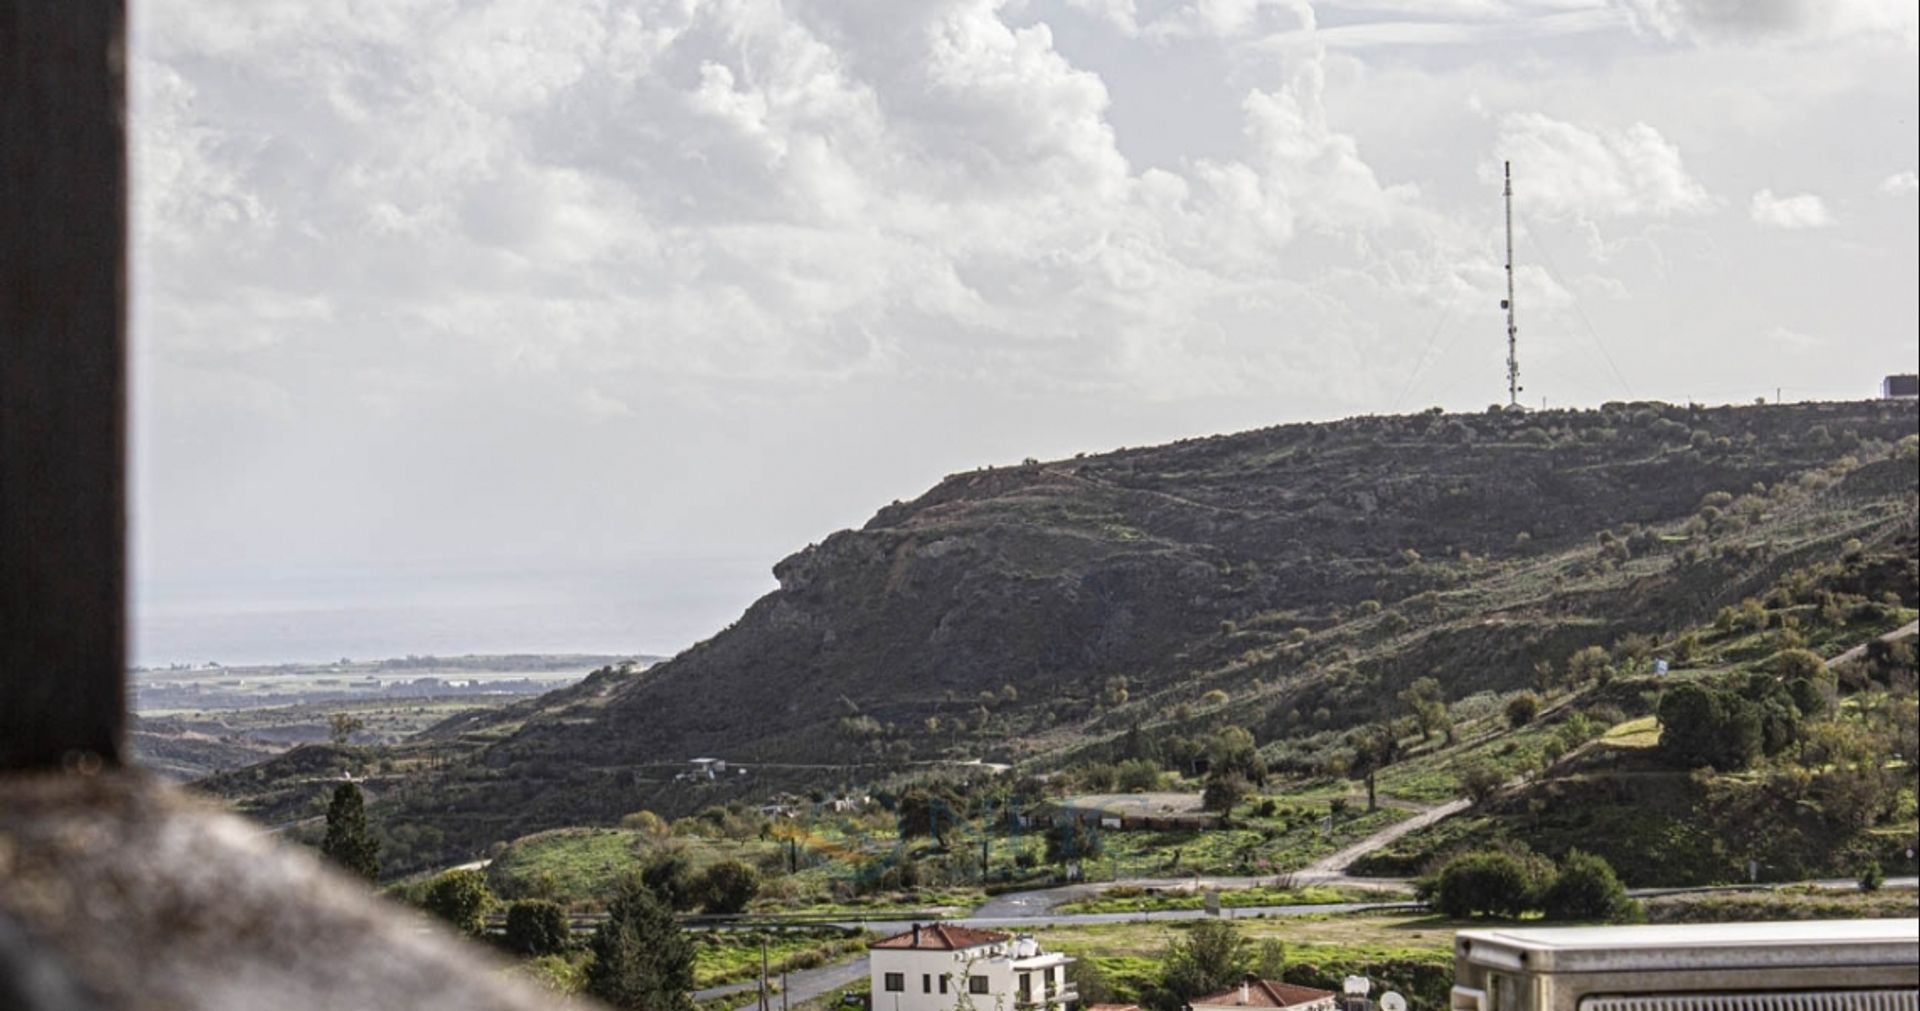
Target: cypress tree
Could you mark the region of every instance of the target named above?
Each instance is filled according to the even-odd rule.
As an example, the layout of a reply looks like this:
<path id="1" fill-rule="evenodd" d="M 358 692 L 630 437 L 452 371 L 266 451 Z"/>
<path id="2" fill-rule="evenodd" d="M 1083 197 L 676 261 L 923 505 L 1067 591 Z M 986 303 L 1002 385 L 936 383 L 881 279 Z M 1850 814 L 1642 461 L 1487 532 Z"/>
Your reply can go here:
<path id="1" fill-rule="evenodd" d="M 349 781 L 341 783 L 335 790 L 326 816 L 326 832 L 320 852 L 347 870 L 372 882 L 379 875 L 378 842 L 372 838 L 366 817 L 363 796 L 357 785 Z"/>
<path id="2" fill-rule="evenodd" d="M 627 878 L 608 907 L 608 919 L 596 930 L 590 945 L 594 956 L 587 968 L 587 992 L 614 1007 L 639 1011 L 693 1011 L 689 992 L 693 987 L 693 946 L 674 921 L 672 910 L 637 878 Z"/>

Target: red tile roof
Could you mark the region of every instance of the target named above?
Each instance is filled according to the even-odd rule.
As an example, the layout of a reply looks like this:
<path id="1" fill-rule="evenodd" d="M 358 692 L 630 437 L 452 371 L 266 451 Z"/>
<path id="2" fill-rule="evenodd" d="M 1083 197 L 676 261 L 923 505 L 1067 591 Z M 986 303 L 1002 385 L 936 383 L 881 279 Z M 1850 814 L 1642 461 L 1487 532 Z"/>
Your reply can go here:
<path id="1" fill-rule="evenodd" d="M 1237 986 L 1223 992 L 1190 1001 L 1192 1007 L 1235 1007 L 1284 1008 L 1307 1004 L 1337 996 L 1334 992 L 1314 988 L 1267 980 L 1251 980 L 1247 987 L 1247 999 L 1242 1001 L 1242 988 Z"/>
<path id="2" fill-rule="evenodd" d="M 958 950 L 1003 942 L 1010 939 L 1010 935 L 991 931 L 934 923 L 875 942 L 869 947 L 879 949 Z"/>

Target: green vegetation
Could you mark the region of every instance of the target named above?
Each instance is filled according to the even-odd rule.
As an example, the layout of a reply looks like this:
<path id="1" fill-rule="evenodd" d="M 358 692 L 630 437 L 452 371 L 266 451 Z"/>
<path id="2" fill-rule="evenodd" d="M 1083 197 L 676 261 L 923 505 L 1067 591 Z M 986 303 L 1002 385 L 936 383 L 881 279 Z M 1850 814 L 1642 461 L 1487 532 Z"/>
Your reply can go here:
<path id="1" fill-rule="evenodd" d="M 1468 925 L 1430 916 L 1395 914 L 1337 915 L 1163 924 L 1141 923 L 1058 926 L 1041 929 L 1036 936 L 1047 949 L 1063 951 L 1083 960 L 1115 1001 L 1143 1001 L 1163 987 L 1163 962 L 1172 943 L 1183 942 L 1200 923 L 1230 926 L 1237 936 L 1236 952 L 1253 970 L 1269 971 L 1277 961 L 1282 980 L 1339 991 L 1344 975 L 1363 972 L 1385 987 L 1404 993 L 1417 1011 L 1444 1011 L 1452 978 L 1454 929 Z"/>
<path id="2" fill-rule="evenodd" d="M 427 884 L 422 894 L 422 907 L 464 934 L 477 937 L 484 931 L 486 914 L 494 904 L 494 898 L 488 889 L 484 877 L 479 871 L 468 869 L 454 869 L 438 875 Z"/>
<path id="3" fill-rule="evenodd" d="M 689 993 L 694 987 L 693 946 L 673 921 L 671 909 L 635 877 L 624 878 L 608 907 L 608 919 L 597 928 L 589 946 L 593 956 L 585 971 L 585 991 L 613 1007 L 641 1011 L 692 1011 Z"/>
<path id="4" fill-rule="evenodd" d="M 1460 855 L 1449 861 L 1441 870 L 1431 886 L 1429 902 L 1441 912 L 1454 919 L 1491 916 L 1514 919 L 1528 910 L 1539 887 L 1537 872 L 1521 859 L 1509 853 L 1495 851 Z"/>
<path id="5" fill-rule="evenodd" d="M 1369 810 L 1476 794 L 1474 849 L 1505 840 L 1554 857 L 1589 841 L 1618 868 L 1652 880 L 1722 880 L 1757 860 L 1775 871 L 1903 853 L 1904 793 L 1880 789 L 1868 755 L 1904 727 L 1896 647 L 1826 691 L 1799 650 L 1825 659 L 1913 615 L 1914 408 L 1875 402 L 1727 409 L 1636 402 L 1582 411 L 1350 419 L 964 474 L 782 561 L 778 588 L 716 637 L 650 670 L 613 666 L 536 701 L 454 719 L 397 747 L 306 748 L 205 784 L 275 823 L 316 816 L 314 775 L 392 771 L 368 792 L 392 872 L 457 863 L 558 825 L 613 826 L 642 809 L 671 818 L 692 874 L 734 858 L 760 876 L 759 909 L 1042 883 L 1055 875 L 1033 826 L 1065 790 L 1206 793 L 1231 824 L 1216 832 L 1183 810 L 1140 832 L 1160 808 L 1145 800 L 1126 832 L 1106 832 L 1093 874 L 1281 870 L 1323 843 L 1308 826 L 1261 818 L 1265 802 L 1333 815 L 1337 837 L 1359 788 Z M 1604 744 L 1609 727 L 1656 713 L 1662 693 L 1685 683 L 1735 695 L 1761 710 L 1759 758 L 1698 782 L 1650 749 Z M 824 837 L 841 831 L 845 794 L 870 795 L 874 820 L 844 843 L 780 835 L 790 821 Z M 1445 825 L 1378 857 L 1417 873 L 1447 854 L 1421 846 Z M 714 778 L 685 766 L 694 754 L 744 762 Z M 649 837 L 612 862 L 646 867 L 662 844 Z M 604 902 L 610 868 L 570 875 Z M 1817 818 L 1766 816 L 1765 799 Z M 1618 840 L 1637 838 L 1659 852 L 1647 860 Z M 759 817 L 764 804 L 798 816 Z"/>
<path id="6" fill-rule="evenodd" d="M 1869 863 L 1914 869 L 1908 853 L 1917 840 L 1913 764 L 1918 753 L 1913 640 L 1882 641 L 1877 637 L 1914 619 L 1920 536 L 1908 527 L 1889 531 L 1874 548 L 1855 543 L 1839 557 L 1783 569 L 1762 592 L 1720 610 L 1711 623 L 1680 630 L 1664 642 L 1626 644 L 1607 655 L 1615 674 L 1547 697 L 1540 719 L 1521 731 L 1488 735 L 1480 744 L 1430 751 L 1397 767 L 1382 783 L 1411 793 L 1453 771 L 1479 810 L 1416 834 L 1360 861 L 1356 873 L 1405 874 L 1431 872 L 1453 855 L 1498 847 L 1562 857 L 1574 848 L 1590 849 L 1640 884 L 1704 884 L 1743 881 L 1754 871 L 1772 880 L 1856 874 Z M 1657 676 L 1639 659 L 1677 655 L 1684 645 L 1690 666 Z M 1498 790 L 1494 763 L 1504 754 L 1508 764 L 1498 770 L 1524 781 L 1513 790 Z M 1600 660 L 1583 648 L 1566 665 L 1591 670 Z M 1825 659 L 1858 646 L 1858 658 L 1830 666 Z"/>
<path id="7" fill-rule="evenodd" d="M 535 957 L 562 953 L 571 947 L 571 927 L 565 911 L 559 904 L 548 900 L 526 899 L 511 903 L 507 911 L 503 941 L 508 949 L 520 954 Z"/>
<path id="8" fill-rule="evenodd" d="M 1133 913 L 1204 908 L 1205 892 L 1197 889 L 1159 890 L 1130 885 L 1105 890 L 1095 898 L 1063 904 L 1057 911 L 1064 913 Z M 1380 893 L 1358 889 L 1319 885 L 1295 887 L 1268 886 L 1222 889 L 1217 893 L 1221 907 L 1230 909 L 1270 906 L 1320 905 L 1381 900 Z"/>
<path id="9" fill-rule="evenodd" d="M 371 881 L 377 880 L 379 873 L 378 845 L 369 832 L 364 806 L 364 798 L 358 786 L 349 781 L 335 787 L 325 818 L 326 830 L 320 849 L 321 853 L 349 872 Z"/>

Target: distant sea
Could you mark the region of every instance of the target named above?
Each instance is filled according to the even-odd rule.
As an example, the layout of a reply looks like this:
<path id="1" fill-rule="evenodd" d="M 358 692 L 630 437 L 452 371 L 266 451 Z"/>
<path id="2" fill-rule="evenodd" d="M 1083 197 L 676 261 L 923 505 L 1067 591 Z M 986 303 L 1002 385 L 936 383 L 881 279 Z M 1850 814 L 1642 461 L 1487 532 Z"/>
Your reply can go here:
<path id="1" fill-rule="evenodd" d="M 524 571 L 461 567 L 390 570 L 332 568 L 232 574 L 189 581 L 146 580 L 135 584 L 130 661 L 139 666 L 216 663 L 230 665 L 384 659 L 403 656 L 524 653 L 673 654 L 723 628 L 775 585 L 768 560 L 671 558 L 601 568 Z"/>

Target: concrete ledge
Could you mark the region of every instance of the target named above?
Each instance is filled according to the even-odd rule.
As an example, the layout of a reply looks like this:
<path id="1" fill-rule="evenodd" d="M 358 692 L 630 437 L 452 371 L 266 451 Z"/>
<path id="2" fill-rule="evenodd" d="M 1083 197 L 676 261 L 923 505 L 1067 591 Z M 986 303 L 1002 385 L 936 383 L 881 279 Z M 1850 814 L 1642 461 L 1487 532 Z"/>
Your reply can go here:
<path id="1" fill-rule="evenodd" d="M 114 771 L 97 774 L 0 774 L 0 976 L 12 977 L 19 993 L 0 985 L 0 1004 L 11 998 L 36 1011 L 71 1008 L 236 1011 L 271 1009 L 407 1009 L 411 1011 L 513 1011 L 555 1008 L 560 1002 L 531 984 L 508 976 L 489 952 L 430 926 L 420 916 L 378 898 L 310 853 L 270 841 L 257 827 L 137 771 Z"/>

